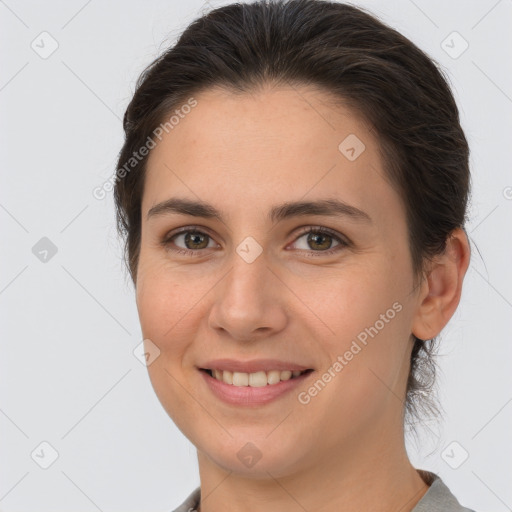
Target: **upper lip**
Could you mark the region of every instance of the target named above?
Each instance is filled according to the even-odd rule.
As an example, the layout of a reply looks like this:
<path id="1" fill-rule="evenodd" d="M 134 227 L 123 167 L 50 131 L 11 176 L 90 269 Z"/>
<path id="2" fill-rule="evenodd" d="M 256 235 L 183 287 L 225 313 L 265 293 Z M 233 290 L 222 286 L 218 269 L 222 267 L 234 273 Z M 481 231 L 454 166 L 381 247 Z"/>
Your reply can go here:
<path id="1" fill-rule="evenodd" d="M 255 359 L 247 361 L 244 361 L 226 358 L 207 361 L 197 366 L 202 369 L 213 370 L 225 370 L 233 372 L 250 373 L 261 371 L 281 370 L 304 371 L 312 368 L 291 362 L 273 359 Z"/>

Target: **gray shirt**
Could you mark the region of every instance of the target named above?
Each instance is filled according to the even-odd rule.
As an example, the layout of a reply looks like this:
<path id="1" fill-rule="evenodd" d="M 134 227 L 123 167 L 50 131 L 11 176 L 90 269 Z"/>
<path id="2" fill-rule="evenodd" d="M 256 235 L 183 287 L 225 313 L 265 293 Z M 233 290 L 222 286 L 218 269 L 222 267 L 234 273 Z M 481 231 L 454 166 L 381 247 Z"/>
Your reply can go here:
<path id="1" fill-rule="evenodd" d="M 429 489 L 415 507 L 412 512 L 475 512 L 472 510 L 461 506 L 457 500 L 440 478 L 435 474 L 430 472 L 422 471 L 423 474 L 428 477 L 431 483 Z M 194 490 L 180 506 L 172 512 L 196 512 L 200 502 L 200 486 Z"/>

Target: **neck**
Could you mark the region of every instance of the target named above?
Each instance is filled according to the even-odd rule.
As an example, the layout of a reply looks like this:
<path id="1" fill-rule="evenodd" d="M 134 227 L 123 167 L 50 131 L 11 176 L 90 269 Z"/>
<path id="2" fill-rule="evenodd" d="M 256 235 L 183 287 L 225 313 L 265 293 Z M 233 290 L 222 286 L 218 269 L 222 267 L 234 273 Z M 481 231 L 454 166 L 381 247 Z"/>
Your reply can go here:
<path id="1" fill-rule="evenodd" d="M 313 456 L 300 470 L 278 478 L 273 477 L 270 471 L 266 472 L 267 478 L 252 478 L 222 469 L 205 454 L 198 450 L 198 457 L 201 486 L 201 501 L 200 512 L 231 511 L 244 510 L 248 512 L 264 511 L 271 512 L 314 510 L 318 512 L 357 512 L 361 510 L 410 512 L 429 488 L 407 458 L 402 429 L 400 436 L 387 435 L 382 431 L 376 436 L 374 427 L 371 438 L 358 432 L 357 441 L 352 439 L 342 443 L 342 448 Z"/>

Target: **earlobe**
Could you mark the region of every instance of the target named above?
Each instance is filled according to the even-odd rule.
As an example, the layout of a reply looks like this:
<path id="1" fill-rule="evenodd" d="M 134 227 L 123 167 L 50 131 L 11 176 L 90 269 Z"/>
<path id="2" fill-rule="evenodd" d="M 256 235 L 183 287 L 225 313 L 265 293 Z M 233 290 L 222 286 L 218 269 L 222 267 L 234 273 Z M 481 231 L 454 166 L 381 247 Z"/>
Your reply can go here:
<path id="1" fill-rule="evenodd" d="M 440 333 L 454 313 L 459 303 L 461 295 L 463 280 L 469 264 L 470 254 L 470 248 L 466 233 L 463 229 L 457 228 L 449 235 L 444 253 L 435 257 L 431 263 L 428 275 L 424 278 L 418 298 L 418 304 L 412 327 L 412 333 L 417 337 L 424 340 L 432 339 Z"/>

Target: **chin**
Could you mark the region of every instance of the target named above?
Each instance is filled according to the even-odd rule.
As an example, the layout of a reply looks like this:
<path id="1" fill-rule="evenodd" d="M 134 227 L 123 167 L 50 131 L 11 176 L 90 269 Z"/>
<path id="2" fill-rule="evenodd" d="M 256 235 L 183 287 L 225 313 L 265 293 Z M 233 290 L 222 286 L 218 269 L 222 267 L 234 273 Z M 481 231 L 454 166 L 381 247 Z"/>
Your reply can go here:
<path id="1" fill-rule="evenodd" d="M 297 450 L 297 446 L 302 446 L 299 442 L 288 437 L 288 443 L 281 437 L 268 437 L 268 430 L 264 434 L 260 433 L 252 435 L 250 433 L 238 435 L 234 434 L 222 443 L 217 439 L 209 442 L 196 444 L 198 451 L 207 457 L 211 462 L 224 470 L 241 476 L 268 480 L 269 474 L 273 477 L 284 477 L 293 473 L 298 467 L 304 455 Z"/>

